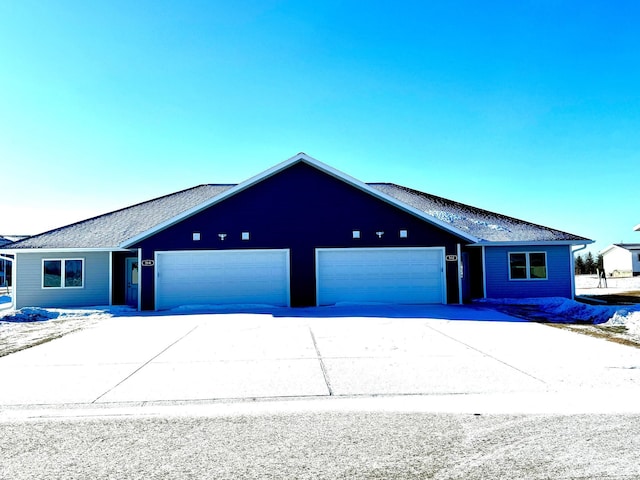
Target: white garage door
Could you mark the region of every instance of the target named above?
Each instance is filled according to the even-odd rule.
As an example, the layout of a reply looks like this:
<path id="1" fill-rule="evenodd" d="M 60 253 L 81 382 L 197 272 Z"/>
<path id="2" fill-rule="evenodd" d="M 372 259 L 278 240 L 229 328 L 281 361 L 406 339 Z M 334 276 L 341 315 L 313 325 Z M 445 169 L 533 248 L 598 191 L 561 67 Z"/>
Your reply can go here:
<path id="1" fill-rule="evenodd" d="M 240 304 L 264 304 L 282 306 L 289 306 L 289 250 L 228 250 L 226 251 L 180 251 L 156 253 L 156 309 L 165 309 L 183 305 Z"/>
<path id="2" fill-rule="evenodd" d="M 360 249 L 316 249 L 317 299 L 318 305 L 328 305 L 340 302 L 372 302 L 406 304 L 445 303 L 444 248 L 364 248 Z"/>

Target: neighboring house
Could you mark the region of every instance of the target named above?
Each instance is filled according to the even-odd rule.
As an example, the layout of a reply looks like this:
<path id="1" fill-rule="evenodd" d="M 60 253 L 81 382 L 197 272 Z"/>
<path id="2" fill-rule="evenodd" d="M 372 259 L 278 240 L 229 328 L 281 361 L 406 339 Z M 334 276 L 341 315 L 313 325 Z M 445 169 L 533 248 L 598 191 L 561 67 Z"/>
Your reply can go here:
<path id="1" fill-rule="evenodd" d="M 460 303 L 473 298 L 574 296 L 572 246 L 593 243 L 589 239 L 480 209 L 390 183 L 364 183 L 301 153 L 238 185 L 201 185 L 37 235 L 11 245 L 7 252 L 16 255 L 14 307 L 35 306 L 58 307 L 131 304 L 143 310 L 166 309 L 181 305 L 240 304 L 265 304 L 300 307 L 350 302 L 374 302 L 416 304 Z"/>
<path id="2" fill-rule="evenodd" d="M 603 267 L 606 275 L 617 277 L 627 277 L 640 275 L 640 243 L 632 244 L 625 244 L 624 243 L 611 245 L 600 252 L 603 258 Z"/>
<path id="3" fill-rule="evenodd" d="M 13 255 L 4 254 L 0 250 L 0 288 L 5 288 L 11 285 Z M 0 235 L 0 248 L 8 245 L 13 242 L 27 238 L 25 235 Z"/>

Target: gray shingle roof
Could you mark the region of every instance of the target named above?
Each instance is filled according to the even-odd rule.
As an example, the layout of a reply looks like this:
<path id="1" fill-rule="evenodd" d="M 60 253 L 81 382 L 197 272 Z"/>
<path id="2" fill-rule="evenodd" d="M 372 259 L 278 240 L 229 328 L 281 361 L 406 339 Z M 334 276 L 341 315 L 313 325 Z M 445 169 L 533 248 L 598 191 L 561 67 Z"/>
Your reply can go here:
<path id="1" fill-rule="evenodd" d="M 534 242 L 557 241 L 591 241 L 586 238 L 485 210 L 394 184 L 384 183 L 372 183 L 368 185 L 439 220 L 473 236 L 485 242 Z"/>
<path id="2" fill-rule="evenodd" d="M 116 248 L 124 242 L 216 197 L 235 185 L 205 184 L 171 194 L 30 237 L 5 247 L 13 249 L 64 248 Z M 586 238 L 520 220 L 460 203 L 394 184 L 386 183 L 370 183 L 369 186 L 397 200 L 425 213 L 482 241 L 491 242 L 535 242 L 554 241 L 589 242 Z"/>
<path id="3" fill-rule="evenodd" d="M 116 248 L 126 240 L 144 232 L 208 200 L 233 187 L 233 185 L 209 185 L 205 184 L 171 194 L 119 210 L 43 233 L 12 244 L 10 248 L 14 249 L 61 248 Z"/>

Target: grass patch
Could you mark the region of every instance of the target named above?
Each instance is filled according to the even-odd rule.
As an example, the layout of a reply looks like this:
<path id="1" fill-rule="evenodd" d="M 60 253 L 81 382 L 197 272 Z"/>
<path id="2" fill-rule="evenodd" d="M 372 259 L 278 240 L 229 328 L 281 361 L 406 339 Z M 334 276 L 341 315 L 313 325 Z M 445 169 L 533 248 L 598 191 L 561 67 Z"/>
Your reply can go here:
<path id="1" fill-rule="evenodd" d="M 627 329 L 626 327 L 621 325 L 611 326 L 589 325 L 563 324 L 553 323 L 547 323 L 546 325 L 556 328 L 567 330 L 592 337 L 606 340 L 615 343 L 633 347 L 640 348 L 640 341 L 634 339 L 626 335 Z"/>
<path id="2" fill-rule="evenodd" d="M 581 298 L 577 298 L 578 302 L 582 299 L 593 300 L 593 302 L 587 302 L 594 304 L 601 304 L 604 302 L 610 305 L 629 305 L 640 304 L 640 291 L 631 291 L 620 294 L 591 295 L 582 295 Z"/>

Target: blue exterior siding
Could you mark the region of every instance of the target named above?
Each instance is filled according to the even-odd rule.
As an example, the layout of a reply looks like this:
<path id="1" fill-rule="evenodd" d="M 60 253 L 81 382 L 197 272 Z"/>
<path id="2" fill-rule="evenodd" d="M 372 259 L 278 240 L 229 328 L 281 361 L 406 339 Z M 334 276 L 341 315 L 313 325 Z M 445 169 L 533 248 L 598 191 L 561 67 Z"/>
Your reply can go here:
<path id="1" fill-rule="evenodd" d="M 457 254 L 457 244 L 465 241 L 449 233 L 306 164 L 298 163 L 233 196 L 142 241 L 133 247 L 142 249 L 142 259 L 153 259 L 155 251 L 199 249 L 207 250 L 228 249 L 290 249 L 291 306 L 304 306 L 315 305 L 315 248 L 340 247 L 444 246 L 448 255 Z M 154 266 L 142 267 L 142 309 L 154 309 Z M 458 303 L 457 262 L 446 262 L 447 296 L 448 303 Z M 352 239 L 352 230 L 361 231 L 361 239 Z M 250 240 L 241 240 L 241 232 L 250 232 Z M 400 229 L 408 230 L 408 238 L 400 238 Z M 194 232 L 200 232 L 200 241 L 194 241 L 192 237 Z M 220 232 L 227 235 L 222 242 L 219 237 Z M 376 234 L 379 230 L 385 232 L 380 239 Z"/>
<path id="2" fill-rule="evenodd" d="M 549 246 L 485 247 L 486 294 L 488 298 L 519 298 L 560 296 L 570 298 L 572 294 L 572 275 L 570 262 L 571 256 L 570 246 Z M 547 260 L 547 280 L 509 280 L 509 252 L 546 252 Z"/>

